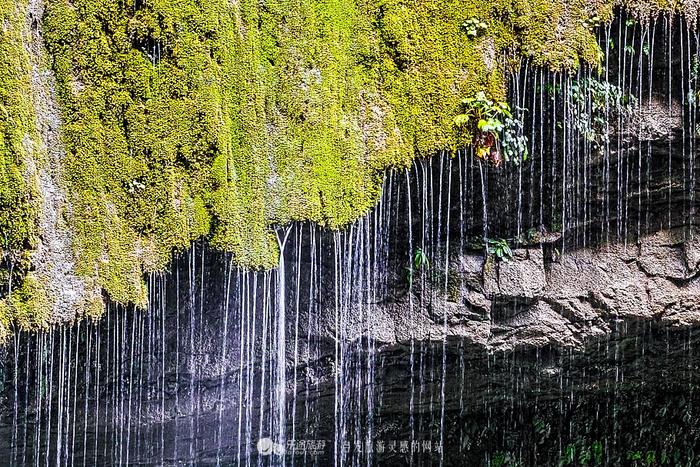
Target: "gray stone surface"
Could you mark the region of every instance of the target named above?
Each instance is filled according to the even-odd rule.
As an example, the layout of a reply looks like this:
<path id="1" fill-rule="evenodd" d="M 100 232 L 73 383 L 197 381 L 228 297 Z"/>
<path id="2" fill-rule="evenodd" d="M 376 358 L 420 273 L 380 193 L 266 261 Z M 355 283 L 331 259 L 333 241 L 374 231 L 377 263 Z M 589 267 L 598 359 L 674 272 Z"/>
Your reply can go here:
<path id="1" fill-rule="evenodd" d="M 580 347 L 590 340 L 604 337 L 623 323 L 647 322 L 682 327 L 700 325 L 700 278 L 696 278 L 700 262 L 699 241 L 694 237 L 684 240 L 678 232 L 661 231 L 645 238 L 638 244 L 615 244 L 572 251 L 550 261 L 539 247 L 515 250 L 512 262 L 500 262 L 477 254 L 456 256 L 450 260 L 450 272 L 460 285 L 446 295 L 438 289 L 412 293 L 375 305 L 367 314 L 372 316 L 371 334 L 379 342 L 390 344 L 426 339 L 433 340 L 457 336 L 491 348 L 504 349 L 552 345 Z M 354 329 L 358 338 L 367 328 L 363 329 Z"/>
<path id="2" fill-rule="evenodd" d="M 545 273 L 542 249 L 524 249 L 514 251 L 513 261 L 489 261 L 484 269 L 484 291 L 490 298 L 532 300 L 542 295 L 545 287 Z"/>
<path id="3" fill-rule="evenodd" d="M 60 139 L 60 128 L 62 124 L 55 91 L 55 79 L 50 70 L 42 38 L 42 18 L 45 6 L 44 0 L 30 0 L 27 6 L 26 25 L 27 40 L 25 44 L 31 67 L 31 87 L 39 137 L 37 141 L 25 140 L 28 151 L 39 164 L 30 168 L 31 176 L 38 180 L 38 188 L 41 195 L 41 209 L 39 218 L 40 238 L 32 260 L 37 276 L 45 287 L 46 297 L 51 305 L 50 316 L 51 322 L 58 324 L 72 321 L 92 302 L 101 302 L 101 290 L 94 284 L 87 284 L 84 278 L 78 276 L 75 270 L 75 259 L 72 235 L 65 219 L 70 216 L 71 208 L 62 175 L 65 150 Z"/>

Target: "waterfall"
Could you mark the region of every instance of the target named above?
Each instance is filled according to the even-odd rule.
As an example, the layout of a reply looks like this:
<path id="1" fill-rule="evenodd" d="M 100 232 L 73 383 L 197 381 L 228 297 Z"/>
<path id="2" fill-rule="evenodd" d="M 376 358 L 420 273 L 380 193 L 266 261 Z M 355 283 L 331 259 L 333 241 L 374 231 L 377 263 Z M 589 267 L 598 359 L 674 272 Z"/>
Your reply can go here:
<path id="1" fill-rule="evenodd" d="M 667 17 L 640 23 L 625 14 L 598 33 L 604 57 L 603 72 L 584 67 L 570 74 L 542 69 L 525 59 L 510 78 L 510 100 L 528 138 L 528 160 L 498 168 L 476 159 L 471 148 L 415 160 L 410 168 L 388 169 L 376 208 L 342 231 L 330 231 L 310 223 L 294 223 L 276 230 L 281 262 L 275 271 L 238 270 L 231 255 L 212 250 L 201 241 L 173 256 L 171 272 L 148 275 L 148 310 L 109 304 L 104 318 L 34 333 L 16 330 L 5 360 L 0 406 L 0 463 L 12 465 L 210 464 L 259 465 L 456 465 L 461 454 L 486 465 L 526 464 L 541 454 L 554 463 L 579 456 L 611 463 L 629 461 L 623 427 L 639 428 L 637 440 L 648 442 L 641 415 L 654 412 L 626 389 L 628 361 L 650 362 L 661 350 L 656 339 L 679 343 L 684 350 L 664 349 L 672 374 L 689 389 L 688 405 L 665 404 L 668 413 L 691 413 L 698 336 L 691 330 L 679 335 L 616 317 L 614 328 L 591 348 L 555 350 L 548 340 L 541 348 L 494 350 L 504 318 L 526 320 L 532 296 L 507 301 L 496 291 L 486 304 L 469 301 L 467 289 L 486 290 L 485 273 L 475 279 L 469 260 L 505 268 L 489 251 L 489 241 L 504 240 L 523 255 L 540 255 L 551 270 L 564 255 L 607 244 L 636 245 L 647 235 L 665 229 L 680 230 L 683 241 L 693 238 L 696 225 L 697 113 L 699 33 L 679 17 Z M 481 348 L 465 339 L 466 329 L 486 325 Z M 597 401 L 580 388 L 601 389 L 603 397 Z M 570 414 L 553 422 L 544 420 L 542 413 Z M 625 407 L 638 418 L 620 416 L 617 407 Z M 632 344 L 624 337 L 635 331 L 642 336 Z M 585 420 L 576 407 L 595 415 Z M 563 305 L 552 313 L 572 313 Z M 517 438 L 518 429 L 533 439 Z"/>

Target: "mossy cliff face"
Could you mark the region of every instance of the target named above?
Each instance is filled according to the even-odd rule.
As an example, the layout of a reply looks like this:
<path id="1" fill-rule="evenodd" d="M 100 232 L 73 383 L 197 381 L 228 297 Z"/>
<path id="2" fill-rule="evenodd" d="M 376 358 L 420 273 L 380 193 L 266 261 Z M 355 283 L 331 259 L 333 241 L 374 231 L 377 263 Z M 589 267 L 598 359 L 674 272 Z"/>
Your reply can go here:
<path id="1" fill-rule="evenodd" d="M 36 148 L 37 135 L 29 82 L 29 62 L 24 47 L 25 4 L 9 0 L 1 0 L 0 5 L 0 342 L 6 338 L 12 323 L 16 322 L 27 328 L 43 327 L 47 322 L 48 309 L 42 305 L 44 295 L 42 287 L 31 271 L 31 251 L 36 247 L 38 239 L 38 216 L 39 202 L 36 167 L 43 162 Z"/>
<path id="2" fill-rule="evenodd" d="M 413 158 L 464 145 L 452 126 L 461 98 L 483 90 L 496 99 L 503 98 L 505 77 L 513 57 L 532 56 L 535 64 L 561 69 L 575 68 L 582 62 L 597 63 L 601 57 L 589 19 L 609 20 L 616 1 L 495 0 L 487 3 L 473 0 L 279 0 L 275 1 L 115 0 L 48 0 L 43 22 L 44 38 L 56 78 L 63 121 L 62 134 L 67 153 L 64 170 L 70 205 L 78 272 L 104 290 L 114 302 L 146 304 L 143 273 L 165 269 L 174 250 L 186 248 L 194 239 L 204 238 L 217 247 L 232 252 L 237 263 L 250 269 L 275 266 L 279 250 L 273 228 L 297 220 L 311 221 L 338 229 L 367 212 L 379 198 L 383 169 L 410 165 Z M 1 4 L 5 27 L 1 40 L 2 80 L 3 108 L 0 148 L 0 225 L 7 243 L 3 248 L 28 260 L 36 234 L 34 189 L 25 169 L 24 137 L 31 134 L 32 110 L 24 78 L 27 74 L 18 30 L 24 14 L 15 1 Z M 640 11 L 655 12 L 678 9 L 680 5 L 633 2 Z M 461 25 L 473 17 L 489 26 L 474 39 Z"/>

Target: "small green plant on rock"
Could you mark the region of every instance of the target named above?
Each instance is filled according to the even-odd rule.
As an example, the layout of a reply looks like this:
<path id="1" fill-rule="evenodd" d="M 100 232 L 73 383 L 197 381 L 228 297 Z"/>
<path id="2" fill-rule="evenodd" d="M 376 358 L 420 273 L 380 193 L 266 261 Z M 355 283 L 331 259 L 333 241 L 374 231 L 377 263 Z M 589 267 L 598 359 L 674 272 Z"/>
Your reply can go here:
<path id="1" fill-rule="evenodd" d="M 566 446 L 559 461 L 560 467 L 573 465 L 578 466 L 603 465 L 603 444 L 599 441 L 594 441 L 590 444 L 586 439 L 577 438 L 576 441 Z"/>
<path id="2" fill-rule="evenodd" d="M 600 81 L 593 78 L 588 78 L 572 82 L 571 89 L 571 99 L 575 105 L 574 122 L 578 130 L 586 139 L 596 147 L 600 147 L 609 141 L 609 128 L 611 116 L 619 116 L 625 119 L 631 118 L 637 106 L 637 101 L 635 97 L 626 93 L 619 87 L 608 82 Z"/>
<path id="3" fill-rule="evenodd" d="M 505 121 L 501 137 L 501 143 L 504 157 L 507 162 L 512 161 L 517 164 L 520 160 L 526 161 L 529 155 L 528 148 L 528 140 L 524 133 L 523 124 L 523 120 L 512 117 L 507 117 Z"/>
<path id="4" fill-rule="evenodd" d="M 470 18 L 463 23 L 462 26 L 468 36 L 472 37 L 476 37 L 484 32 L 488 29 L 488 25 L 484 22 L 483 22 L 476 18 Z"/>
<path id="5" fill-rule="evenodd" d="M 489 465 L 491 467 L 518 467 L 522 465 L 515 455 L 509 452 L 501 451 L 497 451 L 493 456 Z"/>
<path id="6" fill-rule="evenodd" d="M 455 117 L 454 124 L 460 130 L 469 132 L 474 135 L 472 143 L 477 157 L 487 161 L 496 166 L 502 165 L 504 157 L 508 161 L 527 160 L 527 140 L 522 131 L 523 127 L 522 121 L 514 117 L 508 102 L 496 102 L 488 98 L 484 92 L 478 92 L 474 98 L 466 98 L 462 100 L 463 112 Z"/>
<path id="7" fill-rule="evenodd" d="M 486 239 L 487 249 L 487 253 L 490 255 L 494 255 L 499 261 L 503 261 L 507 262 L 512 260 L 513 256 L 513 253 L 507 240 L 503 239 Z"/>
<path id="8" fill-rule="evenodd" d="M 406 278 L 409 288 L 412 288 L 415 275 L 420 273 L 425 270 L 430 268 L 430 263 L 429 259 L 427 255 L 422 248 L 418 247 L 413 254 L 412 258 L 409 261 L 409 265 L 405 268 L 406 272 Z"/>
<path id="9" fill-rule="evenodd" d="M 602 22 L 600 16 L 596 15 L 592 17 L 587 19 L 581 20 L 580 22 L 582 26 L 588 29 L 593 29 L 600 26 Z"/>
<path id="10" fill-rule="evenodd" d="M 421 270 L 430 266 L 428 257 L 424 251 L 420 247 L 416 249 L 414 256 L 414 265 L 416 270 Z"/>

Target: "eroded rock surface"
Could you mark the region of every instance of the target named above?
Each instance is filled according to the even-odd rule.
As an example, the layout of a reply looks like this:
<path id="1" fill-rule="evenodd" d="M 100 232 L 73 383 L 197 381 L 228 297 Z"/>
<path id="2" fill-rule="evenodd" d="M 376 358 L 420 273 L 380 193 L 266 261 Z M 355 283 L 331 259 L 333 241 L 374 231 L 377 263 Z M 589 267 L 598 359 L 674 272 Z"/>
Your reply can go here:
<path id="1" fill-rule="evenodd" d="M 447 291 L 441 285 L 428 285 L 420 294 L 416 289 L 365 310 L 351 313 L 350 338 L 370 335 L 379 342 L 390 344 L 415 340 L 437 340 L 444 335 L 464 337 L 472 343 L 500 349 L 554 345 L 579 347 L 591 339 L 602 337 L 631 322 L 642 322 L 675 327 L 700 325 L 700 243 L 696 236 L 685 236 L 678 231 L 661 231 L 645 238 L 638 244 L 613 244 L 595 248 L 580 249 L 550 258 L 539 245 L 515 250 L 512 261 L 497 261 L 477 253 L 457 256 L 451 259 Z M 327 330 L 332 333 L 333 326 L 329 319 Z"/>
<path id="2" fill-rule="evenodd" d="M 26 47 L 31 67 L 31 86 L 39 136 L 38 147 L 32 148 L 41 164 L 34 169 L 38 171 L 38 185 L 42 201 L 39 224 L 40 228 L 40 238 L 33 262 L 50 311 L 49 324 L 61 324 L 72 321 L 87 310 L 91 304 L 101 304 L 101 292 L 98 288 L 89 286 L 76 272 L 73 238 L 66 220 L 70 216 L 71 208 L 62 175 L 65 150 L 60 141 L 60 128 L 62 124 L 55 91 L 55 80 L 49 69 L 42 39 L 42 18 L 45 6 L 44 0 L 30 0 L 28 4 L 26 21 L 27 39 Z"/>

